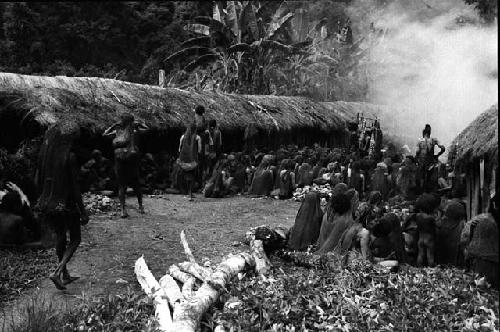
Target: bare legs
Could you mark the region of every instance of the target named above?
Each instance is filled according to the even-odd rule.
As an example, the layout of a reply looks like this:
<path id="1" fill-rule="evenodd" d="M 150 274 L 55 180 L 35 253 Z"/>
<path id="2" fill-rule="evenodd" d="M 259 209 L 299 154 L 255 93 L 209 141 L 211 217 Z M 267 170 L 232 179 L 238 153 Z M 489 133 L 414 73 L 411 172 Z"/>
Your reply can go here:
<path id="1" fill-rule="evenodd" d="M 119 186 L 119 196 L 121 211 L 121 217 L 124 218 L 128 217 L 128 214 L 126 210 L 125 200 L 126 190 L 126 186 L 120 185 Z"/>
<path id="2" fill-rule="evenodd" d="M 142 199 L 142 193 L 139 182 L 137 180 L 137 183 L 133 186 L 134 194 L 136 195 L 138 202 L 139 211 L 142 215 L 144 213 L 144 209 Z"/>
<path id="3" fill-rule="evenodd" d="M 142 194 L 140 186 L 139 175 L 139 167 L 138 160 L 135 158 L 127 160 L 115 160 L 115 169 L 116 175 L 118 182 L 118 191 L 120 203 L 121 211 L 121 217 L 124 218 L 129 217 L 126 209 L 126 193 L 127 185 L 131 185 L 137 198 L 139 207 L 139 212 L 144 213 Z"/>
<path id="4" fill-rule="evenodd" d="M 78 219 L 74 220 L 64 220 L 58 221 L 56 228 L 57 243 L 56 244 L 56 251 L 59 261 L 59 263 L 56 269 L 49 277 L 58 289 L 65 289 L 65 285 L 77 279 L 78 278 L 72 278 L 67 270 L 67 264 L 72 257 L 81 242 L 81 229 Z M 70 241 L 67 247 L 66 244 L 66 230 L 69 229 L 70 237 Z M 68 229 L 64 223 L 66 222 L 70 224 Z"/>
<path id="5" fill-rule="evenodd" d="M 193 180 L 189 179 L 190 180 L 186 180 L 188 189 L 189 200 L 192 201 L 194 200 L 194 197 L 192 191 L 193 184 Z"/>
<path id="6" fill-rule="evenodd" d="M 126 209 L 126 203 L 125 205 L 126 195 L 126 190 L 127 186 L 121 185 L 119 187 L 119 196 L 121 211 L 121 217 L 124 218 L 128 217 L 128 213 Z M 142 192 L 138 183 L 135 183 L 132 187 L 136 196 L 138 201 L 139 211 L 142 215 L 144 212 L 144 210 L 142 196 Z"/>

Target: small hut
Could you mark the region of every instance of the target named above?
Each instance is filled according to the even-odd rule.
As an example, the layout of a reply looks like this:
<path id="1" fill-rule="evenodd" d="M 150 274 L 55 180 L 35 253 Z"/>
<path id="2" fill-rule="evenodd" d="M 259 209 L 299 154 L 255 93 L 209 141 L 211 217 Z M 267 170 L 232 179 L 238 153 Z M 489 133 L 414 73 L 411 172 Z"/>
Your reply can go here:
<path id="1" fill-rule="evenodd" d="M 498 189 L 497 177 L 498 173 L 498 103 L 481 114 L 453 140 L 450 147 L 449 162 L 454 168 L 456 177 L 460 174 L 465 174 L 466 188 L 464 199 L 466 203 L 468 218 L 487 211 L 491 198 L 494 196 Z"/>

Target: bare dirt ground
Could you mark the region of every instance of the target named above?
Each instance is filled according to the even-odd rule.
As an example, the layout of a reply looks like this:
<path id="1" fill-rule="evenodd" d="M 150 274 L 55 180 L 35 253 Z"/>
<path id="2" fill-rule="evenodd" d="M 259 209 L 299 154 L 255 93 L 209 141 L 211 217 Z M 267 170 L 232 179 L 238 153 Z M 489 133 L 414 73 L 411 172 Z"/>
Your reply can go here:
<path id="1" fill-rule="evenodd" d="M 219 199 L 206 199 L 199 196 L 193 202 L 189 202 L 185 197 L 177 195 L 166 195 L 160 198 L 145 198 L 146 214 L 142 215 L 137 210 L 137 201 L 133 198 L 128 198 L 127 203 L 130 215 L 129 219 L 122 219 L 113 213 L 92 216 L 88 225 L 83 228 L 82 243 L 68 267 L 70 274 L 82 277 L 63 291 L 58 291 L 48 279 L 43 279 L 37 288 L 27 291 L 14 301 L 5 305 L 0 315 L 0 330 L 7 330 L 8 322 L 19 320 L 22 315 L 23 307 L 34 298 L 51 303 L 60 310 L 70 306 L 82 296 L 94 296 L 124 292 L 130 286 L 139 291 L 134 272 L 134 263 L 142 254 L 154 275 L 159 279 L 170 265 L 186 260 L 179 237 L 180 232 L 184 229 L 194 255 L 201 262 L 208 258 L 215 265 L 227 254 L 249 249 L 244 245 L 237 245 L 244 237 L 249 228 L 263 224 L 292 226 L 299 206 L 297 202 L 268 199 L 254 199 L 244 196 Z"/>

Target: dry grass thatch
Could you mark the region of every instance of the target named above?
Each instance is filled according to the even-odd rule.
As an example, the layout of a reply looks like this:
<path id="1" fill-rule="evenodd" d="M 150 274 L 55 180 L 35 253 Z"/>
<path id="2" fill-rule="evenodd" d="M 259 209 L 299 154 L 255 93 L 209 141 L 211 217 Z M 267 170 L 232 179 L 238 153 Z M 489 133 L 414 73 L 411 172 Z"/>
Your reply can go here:
<path id="1" fill-rule="evenodd" d="M 29 121 L 33 120 L 44 126 L 59 121 L 73 120 L 95 132 L 100 132 L 117 120 L 119 115 L 125 112 L 130 112 L 154 129 L 182 128 L 186 126 L 193 118 L 192 108 L 201 103 L 207 110 L 206 116 L 217 120 L 222 129 L 243 129 L 249 123 L 253 123 L 259 128 L 285 130 L 294 128 L 313 127 L 326 131 L 343 130 L 345 123 L 344 119 L 321 104 L 302 97 L 268 96 L 223 94 L 212 92 L 196 92 L 131 83 L 112 79 L 77 77 L 48 77 L 23 75 L 8 73 L 0 73 L 0 112 L 7 110 L 19 113 Z"/>
<path id="2" fill-rule="evenodd" d="M 481 114 L 472 122 L 455 138 L 451 144 L 451 148 L 456 149 L 456 163 L 466 163 L 476 158 L 486 158 L 493 163 L 497 163 L 498 155 L 498 104 L 497 103 Z"/>

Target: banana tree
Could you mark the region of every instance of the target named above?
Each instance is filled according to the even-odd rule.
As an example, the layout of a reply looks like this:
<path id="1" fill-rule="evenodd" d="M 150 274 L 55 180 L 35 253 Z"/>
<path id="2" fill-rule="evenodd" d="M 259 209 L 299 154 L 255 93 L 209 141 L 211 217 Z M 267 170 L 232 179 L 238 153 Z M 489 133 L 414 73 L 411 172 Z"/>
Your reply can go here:
<path id="1" fill-rule="evenodd" d="M 277 4 L 272 1 L 263 2 L 245 1 L 227 1 L 225 6 L 220 2 L 216 1 L 213 5 L 213 12 L 212 17 L 197 17 L 189 24 L 185 28 L 197 35 L 181 44 L 182 49 L 166 58 L 165 63 L 167 69 L 171 68 L 176 64 L 182 64 L 181 68 L 188 72 L 192 72 L 199 68 L 211 65 L 220 74 L 222 90 L 233 89 L 245 90 L 258 84 L 255 92 L 264 92 L 265 73 L 269 66 L 279 58 L 300 51 L 301 45 L 289 45 L 281 41 L 279 37 L 294 14 L 288 12 L 282 1 L 272 15 L 268 15 L 268 10 Z"/>

